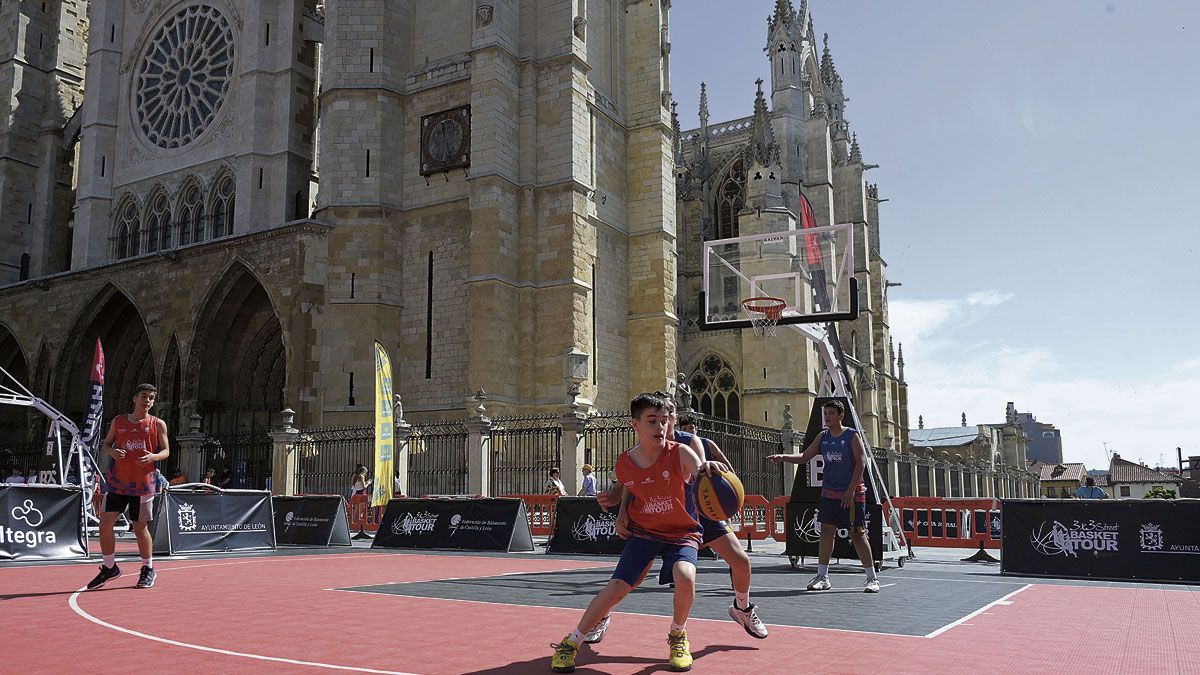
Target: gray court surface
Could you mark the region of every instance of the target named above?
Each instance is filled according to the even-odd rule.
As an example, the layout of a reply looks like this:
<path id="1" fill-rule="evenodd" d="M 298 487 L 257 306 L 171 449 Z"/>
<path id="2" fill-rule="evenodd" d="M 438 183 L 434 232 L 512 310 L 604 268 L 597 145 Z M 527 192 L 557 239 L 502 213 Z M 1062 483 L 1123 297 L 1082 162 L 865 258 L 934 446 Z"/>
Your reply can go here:
<path id="1" fill-rule="evenodd" d="M 864 573 L 848 564 L 831 568 L 832 591 L 810 592 L 803 590 L 813 575 L 810 569 L 794 570 L 782 556 L 751 556 L 754 567 L 751 601 L 758 605 L 760 616 L 766 624 L 919 636 L 929 635 L 1024 587 L 1030 580 L 999 577 L 997 566 L 912 561 L 903 569 L 887 568 L 880 574 L 881 594 L 863 594 Z M 448 580 L 351 587 L 342 590 L 426 598 L 466 600 L 514 605 L 583 609 L 610 578 L 612 567 L 608 558 L 590 558 L 604 568 Z M 693 617 L 726 620 L 732 597 L 727 567 L 720 561 L 700 561 Z M 657 585 L 657 562 L 646 582 L 626 598 L 616 611 L 669 616 L 672 588 Z"/>

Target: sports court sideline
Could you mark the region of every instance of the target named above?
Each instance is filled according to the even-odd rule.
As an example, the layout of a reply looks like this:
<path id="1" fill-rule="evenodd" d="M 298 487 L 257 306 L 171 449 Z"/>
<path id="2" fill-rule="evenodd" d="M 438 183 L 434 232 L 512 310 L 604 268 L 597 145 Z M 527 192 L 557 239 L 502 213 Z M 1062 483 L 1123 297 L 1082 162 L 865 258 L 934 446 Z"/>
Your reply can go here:
<path id="1" fill-rule="evenodd" d="M 83 667 L 90 673 L 129 673 L 132 659 L 149 672 L 205 672 L 549 673 L 550 645 L 560 639 L 611 572 L 615 559 L 602 556 L 381 552 L 357 544 L 353 549 L 282 549 L 274 553 L 174 556 L 155 561 L 161 577 L 154 589 L 134 589 L 136 560 L 122 556 L 125 575 L 97 591 L 79 593 L 97 563 L 0 565 L 0 604 L 9 620 L 2 657 L 8 672 L 48 673 Z M 862 572 L 847 564 L 832 568 L 833 591 L 817 593 L 802 590 L 812 570 L 795 570 L 768 540 L 751 556 L 754 567 L 753 599 L 772 634 L 765 640 L 752 639 L 724 614 L 731 598 L 726 567 L 719 561 L 701 561 L 695 608 L 688 625 L 696 672 L 795 673 L 944 673 L 977 672 L 1036 673 L 1098 668 L 1111 672 L 1195 673 L 1195 628 L 1200 625 L 1200 586 L 1068 581 L 1001 576 L 997 565 L 961 563 L 958 550 L 921 549 L 904 568 L 884 568 L 880 595 L 862 594 Z M 580 649 L 577 673 L 640 674 L 665 671 L 668 593 L 651 579 L 622 604 L 603 642 Z"/>

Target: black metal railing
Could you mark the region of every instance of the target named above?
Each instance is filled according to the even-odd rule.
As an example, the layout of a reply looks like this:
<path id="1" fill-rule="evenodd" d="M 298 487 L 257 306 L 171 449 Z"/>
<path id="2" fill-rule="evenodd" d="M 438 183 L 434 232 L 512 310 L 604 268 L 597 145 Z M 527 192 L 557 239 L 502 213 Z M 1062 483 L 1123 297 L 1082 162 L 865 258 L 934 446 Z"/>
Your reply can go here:
<path id="1" fill-rule="evenodd" d="M 493 495 L 524 494 L 537 494 L 545 492 L 551 467 L 560 467 L 562 431 L 557 414 L 537 415 L 493 418 L 490 433 L 491 487 Z"/>
<path id="2" fill-rule="evenodd" d="M 782 434 L 780 430 L 696 414 L 697 434 L 716 443 L 729 460 L 731 467 L 742 481 L 745 494 L 758 494 L 770 499 L 790 493 L 790 486 L 784 486 L 783 473 L 780 465 L 769 463 L 767 456 L 784 452 L 782 445 Z"/>
<path id="3" fill-rule="evenodd" d="M 468 494 L 468 462 L 467 455 L 468 431 L 463 421 L 446 421 L 442 422 L 415 424 L 410 438 L 408 484 L 403 486 L 406 495 L 415 496 L 434 494 Z"/>
<path id="4" fill-rule="evenodd" d="M 631 426 L 629 413 L 624 411 L 613 413 L 601 413 L 588 418 L 584 434 L 585 438 L 584 449 L 585 461 L 593 466 L 593 474 L 597 480 L 597 487 L 602 490 L 607 488 L 615 478 L 614 472 L 616 461 L 620 454 L 631 447 L 637 442 L 635 432 Z"/>
<path id="5" fill-rule="evenodd" d="M 355 468 L 359 463 L 369 467 L 369 474 L 373 476 L 374 456 L 374 425 L 360 425 L 317 428 L 302 431 L 295 445 L 296 459 L 296 490 L 302 494 L 333 494 L 349 497 Z"/>
<path id="6" fill-rule="evenodd" d="M 202 445 L 203 455 L 207 468 L 215 468 L 216 478 L 220 481 L 227 467 L 231 472 L 232 479 L 228 487 L 239 489 L 266 489 L 266 478 L 272 475 L 272 439 L 265 431 L 239 433 L 208 436 Z"/>
<path id="7" fill-rule="evenodd" d="M 26 476 L 29 469 L 48 470 L 59 461 L 57 456 L 46 456 L 46 442 L 0 443 L 0 482 L 4 482 L 11 475 L 14 468 L 19 470 L 22 476 Z M 64 447 L 64 459 L 66 453 Z"/>

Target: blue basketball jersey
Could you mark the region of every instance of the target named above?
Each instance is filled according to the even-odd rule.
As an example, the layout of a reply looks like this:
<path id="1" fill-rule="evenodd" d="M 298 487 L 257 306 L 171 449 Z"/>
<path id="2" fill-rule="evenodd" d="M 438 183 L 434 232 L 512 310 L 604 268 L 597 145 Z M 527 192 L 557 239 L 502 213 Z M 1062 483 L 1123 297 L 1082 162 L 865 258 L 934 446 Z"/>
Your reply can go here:
<path id="1" fill-rule="evenodd" d="M 823 493 L 843 493 L 849 488 L 854 469 L 854 460 L 852 444 L 852 440 L 857 433 L 855 429 L 846 427 L 841 435 L 832 437 L 828 429 L 822 431 L 820 446 L 820 451 L 824 461 L 823 478 Z M 863 488 L 861 482 L 858 487 Z"/>

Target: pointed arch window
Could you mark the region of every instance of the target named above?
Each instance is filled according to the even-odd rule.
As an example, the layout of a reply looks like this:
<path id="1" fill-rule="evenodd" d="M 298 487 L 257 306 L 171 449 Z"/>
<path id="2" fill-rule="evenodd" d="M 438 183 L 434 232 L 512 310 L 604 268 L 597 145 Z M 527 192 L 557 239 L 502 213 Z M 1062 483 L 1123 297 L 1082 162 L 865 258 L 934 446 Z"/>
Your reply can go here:
<path id="1" fill-rule="evenodd" d="M 170 248 L 172 239 L 170 223 L 170 209 L 166 195 L 161 192 L 151 198 L 146 222 L 147 240 L 146 251 L 150 252 Z"/>
<path id="2" fill-rule="evenodd" d="M 219 179 L 214 191 L 212 211 L 212 238 L 217 238 L 233 234 L 233 220 L 235 205 L 235 195 L 233 177 L 226 173 Z"/>
<path id="3" fill-rule="evenodd" d="M 119 260 L 138 255 L 140 251 L 141 221 L 136 202 L 131 198 L 125 200 L 119 208 L 117 214 L 113 240 L 113 258 Z"/>
<path id="4" fill-rule="evenodd" d="M 740 387 L 732 367 L 721 358 L 715 355 L 710 355 L 703 358 L 691 375 L 690 384 L 695 407 L 703 414 L 735 421 L 741 421 L 741 400 Z"/>
<path id="5" fill-rule="evenodd" d="M 198 185 L 191 183 L 184 190 L 180 202 L 178 227 L 180 245 L 186 245 L 190 243 L 198 243 L 204 240 L 204 205 L 201 191 Z"/>
<path id="6" fill-rule="evenodd" d="M 743 158 L 739 157 L 733 163 L 717 187 L 714 206 L 715 226 L 712 239 L 721 239 L 739 236 L 738 215 L 745 205 L 746 172 Z"/>

